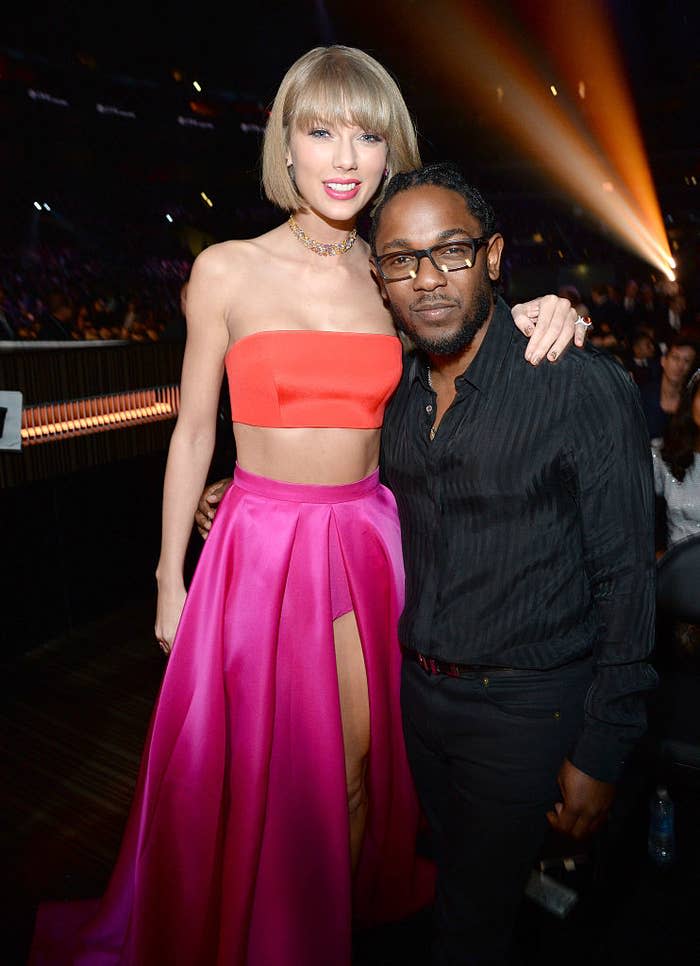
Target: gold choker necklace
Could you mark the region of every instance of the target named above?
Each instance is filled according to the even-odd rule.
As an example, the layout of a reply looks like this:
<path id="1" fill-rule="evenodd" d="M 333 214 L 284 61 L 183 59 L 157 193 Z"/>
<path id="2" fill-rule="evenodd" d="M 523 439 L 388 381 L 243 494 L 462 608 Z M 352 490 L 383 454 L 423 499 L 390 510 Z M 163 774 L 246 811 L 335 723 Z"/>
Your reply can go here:
<path id="1" fill-rule="evenodd" d="M 322 243 L 310 237 L 296 222 L 291 214 L 288 223 L 291 231 L 305 246 L 317 254 L 324 256 L 334 256 L 348 252 L 353 246 L 357 236 L 357 229 L 353 228 L 352 230 L 344 240 L 338 243 Z"/>

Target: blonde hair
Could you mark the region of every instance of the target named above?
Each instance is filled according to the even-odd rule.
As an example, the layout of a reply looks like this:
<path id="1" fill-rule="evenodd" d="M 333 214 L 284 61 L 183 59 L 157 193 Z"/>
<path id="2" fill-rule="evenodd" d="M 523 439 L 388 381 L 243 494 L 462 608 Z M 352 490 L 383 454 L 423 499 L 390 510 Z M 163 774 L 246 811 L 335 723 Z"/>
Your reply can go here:
<path id="1" fill-rule="evenodd" d="M 262 183 L 267 199 L 286 211 L 294 211 L 304 207 L 304 199 L 299 193 L 287 166 L 290 130 L 318 123 L 335 124 L 349 122 L 384 138 L 387 144 L 387 174 L 384 184 L 396 173 L 411 170 L 421 166 L 415 126 L 398 86 L 384 67 L 364 51 L 342 45 L 331 45 L 310 50 L 295 62 L 283 78 L 274 100 L 265 130 L 262 152 Z M 381 190 L 374 200 L 375 206 L 381 198 Z"/>

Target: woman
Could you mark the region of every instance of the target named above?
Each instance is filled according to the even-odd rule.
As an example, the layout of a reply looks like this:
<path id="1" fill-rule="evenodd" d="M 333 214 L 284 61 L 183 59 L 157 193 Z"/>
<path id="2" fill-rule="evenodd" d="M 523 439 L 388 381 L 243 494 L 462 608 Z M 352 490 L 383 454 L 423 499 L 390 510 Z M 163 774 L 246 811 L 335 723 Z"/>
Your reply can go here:
<path id="1" fill-rule="evenodd" d="M 662 441 L 652 444 L 656 496 L 663 499 L 665 531 L 665 541 L 657 553 L 659 557 L 676 545 L 693 536 L 700 537 L 700 368 L 694 373 L 681 397 L 677 411 L 671 416 Z M 659 655 L 662 659 L 671 658 L 673 665 L 697 673 L 700 668 L 700 625 L 678 620 L 670 621 L 668 631 L 673 650 L 668 654 Z"/>
<path id="2" fill-rule="evenodd" d="M 75 958 L 81 963 L 314 966 L 350 964 L 352 924 L 401 918 L 430 901 L 433 869 L 416 855 L 419 813 L 403 746 L 398 699 L 400 653 L 395 633 L 403 595 L 400 536 L 393 497 L 378 482 L 379 435 L 383 412 L 401 373 L 401 344 L 369 272 L 369 248 L 356 232 L 357 216 L 378 197 L 384 178 L 420 164 L 414 129 L 397 85 L 377 62 L 359 50 L 336 46 L 309 51 L 288 70 L 275 99 L 265 134 L 262 178 L 269 200 L 293 214 L 287 222 L 260 237 L 215 244 L 197 256 L 190 275 L 187 296 L 187 336 L 181 382 L 181 409 L 171 442 L 165 474 L 156 635 L 170 659 L 154 713 L 123 846 L 106 895 L 80 935 Z M 235 473 L 186 594 L 182 571 L 192 520 L 212 457 L 219 390 L 225 367 L 229 378 L 237 457 Z M 573 318 L 568 302 L 552 301 L 553 337 L 541 315 L 529 353 L 558 352 L 571 338 Z M 41 911 L 35 948 L 51 923 Z M 525 311 L 519 325 L 534 328 Z"/>
<path id="3" fill-rule="evenodd" d="M 677 411 L 671 417 L 661 443 L 652 445 L 656 495 L 663 498 L 666 514 L 666 550 L 685 538 L 700 533 L 700 370 L 696 370 L 680 400 Z"/>

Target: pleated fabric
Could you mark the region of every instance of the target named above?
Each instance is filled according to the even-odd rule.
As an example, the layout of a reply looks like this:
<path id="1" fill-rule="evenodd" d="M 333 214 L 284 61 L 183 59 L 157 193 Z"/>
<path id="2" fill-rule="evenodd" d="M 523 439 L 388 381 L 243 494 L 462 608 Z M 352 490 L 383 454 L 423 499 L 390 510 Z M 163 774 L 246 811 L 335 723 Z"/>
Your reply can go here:
<path id="1" fill-rule="evenodd" d="M 421 817 L 404 750 L 399 707 L 400 653 L 396 630 L 403 601 L 403 575 L 399 527 L 393 495 L 379 483 L 378 471 L 358 482 L 339 486 L 296 485 L 267 479 L 235 467 L 234 482 L 223 499 L 196 568 L 149 728 L 135 794 L 120 853 L 105 895 L 98 902 L 41 904 L 38 913 L 29 966 L 209 966 L 350 966 L 353 923 L 367 925 L 403 918 L 431 901 L 434 867 L 415 852 Z M 346 588 L 360 631 L 368 683 L 372 737 L 367 774 L 369 805 L 366 834 L 357 872 L 352 882 L 343 744 L 332 621 L 338 585 Z"/>

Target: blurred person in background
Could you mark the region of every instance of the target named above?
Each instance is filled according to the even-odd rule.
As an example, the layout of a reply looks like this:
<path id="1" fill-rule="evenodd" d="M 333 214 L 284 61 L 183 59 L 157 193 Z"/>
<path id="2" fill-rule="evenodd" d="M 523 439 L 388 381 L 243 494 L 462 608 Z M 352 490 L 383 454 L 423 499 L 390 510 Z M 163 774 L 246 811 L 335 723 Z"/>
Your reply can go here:
<path id="1" fill-rule="evenodd" d="M 660 358 L 660 375 L 658 379 L 644 384 L 640 389 L 642 404 L 651 440 L 660 441 L 664 434 L 670 418 L 678 409 L 689 373 L 694 369 L 697 355 L 697 343 L 691 334 L 680 333 L 672 339 L 666 352 Z"/>
<path id="2" fill-rule="evenodd" d="M 657 383 L 661 377 L 660 355 L 652 333 L 646 328 L 638 328 L 633 330 L 629 341 L 630 347 L 629 351 L 625 356 L 625 364 L 637 385 L 641 387 L 651 382 Z"/>
<path id="3" fill-rule="evenodd" d="M 700 537 L 700 369 L 697 369 L 689 380 L 676 412 L 671 416 L 662 440 L 652 446 L 656 495 L 661 504 L 660 525 L 657 529 L 657 555 L 661 556 L 687 539 Z M 671 653 L 660 655 L 662 661 L 672 658 L 676 666 L 695 673 L 700 672 L 700 625 L 674 619 L 670 629 Z"/>
<path id="4" fill-rule="evenodd" d="M 662 439 L 655 441 L 652 447 L 656 494 L 664 500 L 666 521 L 666 538 L 664 551 L 690 536 L 700 534 L 700 369 L 697 369 L 691 378 L 682 394 L 676 411 L 669 419 Z"/>

